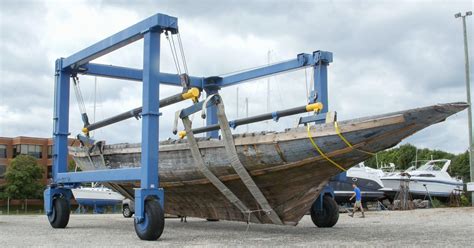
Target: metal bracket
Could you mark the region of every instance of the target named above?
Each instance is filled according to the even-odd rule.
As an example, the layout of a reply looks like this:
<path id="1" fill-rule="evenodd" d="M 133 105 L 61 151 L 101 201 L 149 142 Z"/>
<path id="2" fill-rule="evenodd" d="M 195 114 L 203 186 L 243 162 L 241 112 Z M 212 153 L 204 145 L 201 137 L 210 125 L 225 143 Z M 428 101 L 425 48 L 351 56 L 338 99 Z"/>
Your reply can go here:
<path id="1" fill-rule="evenodd" d="M 235 129 L 237 126 L 236 122 L 234 121 L 229 121 L 229 126 L 233 129 Z"/>
<path id="2" fill-rule="evenodd" d="M 278 112 L 272 112 L 272 117 L 273 121 L 278 122 L 280 117 L 279 118 Z"/>
<path id="3" fill-rule="evenodd" d="M 334 189 L 328 184 L 327 183 L 321 191 L 318 197 L 315 202 L 316 210 L 322 212 L 323 210 L 323 200 L 325 195 L 330 195 L 333 199 L 334 197 Z"/>
<path id="4" fill-rule="evenodd" d="M 299 118 L 298 125 L 304 124 L 302 125 L 313 122 L 316 123 L 331 123 L 337 121 L 337 112 L 335 112 L 331 111 L 331 112 L 315 114 L 314 115 L 301 117 Z"/>
<path id="5" fill-rule="evenodd" d="M 178 121 L 180 117 L 181 113 L 181 110 L 175 112 L 175 116 L 174 120 L 173 125 L 172 133 L 176 135 L 178 131 Z"/>
<path id="6" fill-rule="evenodd" d="M 308 101 L 311 105 L 311 103 L 316 103 L 318 96 L 318 95 L 317 91 L 313 91 L 315 90 L 311 91 Z"/>
<path id="7" fill-rule="evenodd" d="M 140 223 L 144 220 L 145 216 L 144 217 L 145 212 L 144 211 L 145 201 L 150 198 L 156 198 L 159 202 L 163 210 L 164 210 L 164 192 L 162 188 L 150 188 L 146 189 L 142 188 L 135 188 L 135 202 L 134 200 L 135 208 L 135 218 L 137 221 L 137 223 Z"/>
<path id="8" fill-rule="evenodd" d="M 88 147 L 93 146 L 95 142 L 95 140 L 89 137 L 79 134 L 75 137 L 78 138 L 76 139 L 80 141 L 81 145 Z"/>
<path id="9" fill-rule="evenodd" d="M 307 64 L 308 61 L 306 55 L 307 54 L 301 53 L 297 55 L 297 59 L 299 66 L 303 66 Z"/>
<path id="10" fill-rule="evenodd" d="M 182 74 L 178 76 L 180 76 L 181 85 L 183 88 L 183 92 L 186 92 L 190 87 L 190 80 L 189 76 L 185 73 Z"/>
<path id="11" fill-rule="evenodd" d="M 216 76 L 212 76 L 210 77 L 204 78 L 203 82 L 203 86 L 204 90 L 210 95 L 211 94 L 217 93 L 216 92 L 221 89 L 222 79 L 222 77 Z"/>
<path id="12" fill-rule="evenodd" d="M 179 118 L 182 118 L 187 117 L 197 112 L 201 111 L 205 108 L 212 106 L 216 104 L 218 100 L 218 96 L 216 96 L 215 94 L 210 96 L 204 101 L 202 101 L 194 104 L 189 107 L 185 108 L 180 111 Z M 206 115 L 207 115 L 207 110 L 203 113 Z M 202 113 L 201 116 L 202 118 Z M 205 115 L 204 118 L 206 117 Z"/>
<path id="13" fill-rule="evenodd" d="M 333 54 L 330 52 L 317 50 L 313 52 L 313 60 L 314 58 L 313 64 L 315 65 L 319 62 L 321 62 L 326 65 L 332 62 L 333 62 Z"/>
<path id="14" fill-rule="evenodd" d="M 66 197 L 67 200 L 68 198 L 68 204 L 72 197 L 72 193 L 71 188 L 73 188 L 77 186 L 78 185 L 69 185 L 65 187 L 57 187 L 54 185 L 49 185 L 45 190 L 43 194 L 44 196 L 44 209 L 46 213 L 48 216 L 52 214 L 53 206 L 53 201 L 56 197 L 61 196 Z"/>
<path id="15" fill-rule="evenodd" d="M 314 114 L 309 116 L 300 117 L 299 120 L 298 125 L 304 124 L 303 125 L 313 122 L 316 123 L 324 123 L 326 119 L 326 113 L 322 113 L 318 114 Z"/>

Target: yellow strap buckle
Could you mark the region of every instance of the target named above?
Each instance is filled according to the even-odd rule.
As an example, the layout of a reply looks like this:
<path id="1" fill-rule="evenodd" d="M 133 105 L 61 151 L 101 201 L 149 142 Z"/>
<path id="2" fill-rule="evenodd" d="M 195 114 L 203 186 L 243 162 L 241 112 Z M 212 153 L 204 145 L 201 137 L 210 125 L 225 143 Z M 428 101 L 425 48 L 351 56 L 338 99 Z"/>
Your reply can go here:
<path id="1" fill-rule="evenodd" d="M 186 131 L 183 130 L 183 131 L 178 132 L 178 136 L 181 140 L 182 139 L 186 136 Z"/>
<path id="2" fill-rule="evenodd" d="M 82 127 L 82 132 L 87 135 L 89 132 L 88 128 L 84 127 L 83 129 Z"/>
<path id="3" fill-rule="evenodd" d="M 193 102 L 197 102 L 198 97 L 199 99 L 200 93 L 200 92 L 198 88 L 191 88 L 186 92 L 182 94 L 183 99 L 192 99 Z"/>
<path id="4" fill-rule="evenodd" d="M 309 112 L 313 111 L 316 112 L 321 111 L 323 108 L 323 104 L 319 102 L 315 103 L 314 103 L 306 105 L 306 111 Z"/>

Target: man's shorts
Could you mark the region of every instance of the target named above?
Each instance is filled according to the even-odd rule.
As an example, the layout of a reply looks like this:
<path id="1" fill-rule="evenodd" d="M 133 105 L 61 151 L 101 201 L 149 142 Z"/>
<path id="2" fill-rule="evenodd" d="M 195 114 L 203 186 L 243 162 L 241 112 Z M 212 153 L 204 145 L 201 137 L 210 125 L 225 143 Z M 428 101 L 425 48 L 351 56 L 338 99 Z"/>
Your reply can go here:
<path id="1" fill-rule="evenodd" d="M 361 201 L 356 201 L 354 206 L 357 207 L 361 207 Z"/>

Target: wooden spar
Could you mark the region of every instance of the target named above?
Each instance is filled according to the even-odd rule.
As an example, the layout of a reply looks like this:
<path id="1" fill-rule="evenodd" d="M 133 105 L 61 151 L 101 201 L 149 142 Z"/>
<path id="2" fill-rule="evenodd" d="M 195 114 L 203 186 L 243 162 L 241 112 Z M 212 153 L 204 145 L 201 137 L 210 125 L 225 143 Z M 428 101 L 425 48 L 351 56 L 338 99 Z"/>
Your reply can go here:
<path id="1" fill-rule="evenodd" d="M 295 128 L 279 133 L 249 134 L 234 136 L 235 147 L 240 160 L 284 224 L 295 225 L 308 210 L 327 181 L 341 171 L 329 163 L 316 152 L 309 141 L 305 128 Z M 247 217 L 221 194 L 195 167 L 186 141 L 170 141 L 162 143 L 160 151 L 160 185 L 165 191 L 165 213 L 178 215 L 229 220 L 246 221 Z M 422 129 L 439 122 L 467 107 L 465 103 L 453 103 L 433 106 L 377 116 L 339 122 L 340 129 L 345 138 L 356 148 L 372 152 L 376 152 L 392 147 L 408 136 Z M 219 140 L 197 140 L 204 161 L 210 170 L 252 210 L 260 207 L 230 165 L 230 161 L 225 154 L 224 143 Z M 354 165 L 369 158 L 369 155 L 348 147 L 335 132 L 333 123 L 316 125 L 311 128 L 311 135 L 327 156 L 345 168 L 349 168 Z M 105 145 L 103 154 L 107 165 L 93 167 L 82 148 L 71 147 L 70 151 L 79 167 L 84 170 L 91 170 L 140 166 L 140 150 L 137 144 Z M 119 182 L 119 191 L 133 195 L 134 182 Z M 256 213 L 255 217 L 262 223 L 272 223 L 265 215 Z M 93 151 L 91 157 L 96 165 L 100 165 L 101 159 L 97 151 Z"/>

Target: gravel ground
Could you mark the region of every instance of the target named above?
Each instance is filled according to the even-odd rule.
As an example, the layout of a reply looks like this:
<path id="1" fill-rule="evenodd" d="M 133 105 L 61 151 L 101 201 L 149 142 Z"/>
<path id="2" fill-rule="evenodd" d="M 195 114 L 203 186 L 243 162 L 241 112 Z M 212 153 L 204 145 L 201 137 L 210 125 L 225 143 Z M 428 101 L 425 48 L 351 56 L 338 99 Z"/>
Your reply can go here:
<path id="1" fill-rule="evenodd" d="M 208 222 L 204 220 L 195 218 L 188 218 L 188 223 L 181 223 L 179 219 L 167 219 L 164 233 L 158 241 L 142 241 L 137 238 L 134 229 L 132 219 L 126 219 L 119 215 L 72 215 L 67 228 L 53 230 L 49 225 L 45 216 L 37 215 L 0 215 L 0 247 L 45 246 L 49 247 L 58 246 L 66 247 L 75 246 L 85 247 L 110 246 L 207 246 L 215 247 L 230 246 L 257 246 L 261 247 L 292 246 L 312 247 L 319 246 L 371 247 L 376 246 L 401 246 L 431 247 L 435 246 L 446 247 L 472 247 L 474 240 L 474 208 L 443 208 L 406 211 L 390 211 L 368 212 L 365 219 L 355 217 L 351 218 L 345 214 L 341 214 L 339 221 L 334 228 L 317 228 L 313 225 L 309 216 L 305 216 L 296 227 L 250 224 L 248 232 L 246 223 L 221 221 L 217 222 Z"/>

